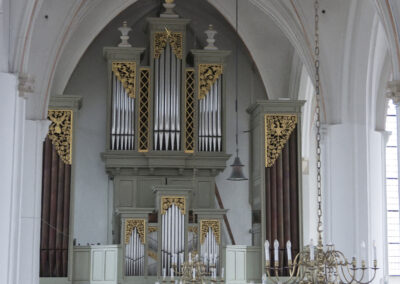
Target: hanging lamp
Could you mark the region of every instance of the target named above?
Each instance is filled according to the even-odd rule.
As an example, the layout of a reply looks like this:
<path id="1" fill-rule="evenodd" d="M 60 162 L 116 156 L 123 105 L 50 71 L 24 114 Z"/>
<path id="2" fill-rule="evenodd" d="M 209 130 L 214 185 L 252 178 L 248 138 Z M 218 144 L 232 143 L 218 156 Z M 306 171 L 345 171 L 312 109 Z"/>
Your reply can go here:
<path id="1" fill-rule="evenodd" d="M 236 44 L 235 55 L 235 89 L 236 97 L 235 104 L 236 126 L 236 156 L 232 165 L 231 164 L 232 170 L 232 172 L 230 176 L 227 180 L 234 181 L 240 181 L 247 180 L 249 179 L 245 177 L 243 173 L 243 168 L 244 166 L 241 161 L 239 157 L 238 138 L 238 48 Z M 236 0 L 236 32 L 238 35 L 238 0 Z"/>

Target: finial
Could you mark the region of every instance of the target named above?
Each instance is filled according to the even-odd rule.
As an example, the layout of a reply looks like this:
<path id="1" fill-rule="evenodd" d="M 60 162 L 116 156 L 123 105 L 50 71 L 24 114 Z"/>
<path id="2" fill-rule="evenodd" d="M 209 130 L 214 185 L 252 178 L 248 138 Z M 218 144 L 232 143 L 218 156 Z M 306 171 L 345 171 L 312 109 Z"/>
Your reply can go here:
<path id="1" fill-rule="evenodd" d="M 179 15 L 175 14 L 174 9 L 176 5 L 174 2 L 174 0 L 165 0 L 165 3 L 163 3 L 163 6 L 165 9 L 164 13 L 162 13 L 161 12 L 160 17 L 165 18 L 179 18 Z"/>
<path id="2" fill-rule="evenodd" d="M 128 41 L 130 37 L 128 35 L 129 33 L 132 29 L 129 27 L 128 26 L 127 21 L 123 21 L 123 23 L 121 27 L 117 29 L 121 32 L 122 35 L 120 36 L 121 42 L 118 46 L 119 47 L 131 47 L 131 45 Z"/>
<path id="3" fill-rule="evenodd" d="M 203 48 L 206 50 L 218 50 L 218 48 L 214 45 L 215 41 L 214 36 L 218 33 L 217 31 L 213 29 L 213 25 L 211 23 L 208 28 L 204 33 L 207 35 L 207 40 L 206 38 L 207 44 L 208 45 Z"/>

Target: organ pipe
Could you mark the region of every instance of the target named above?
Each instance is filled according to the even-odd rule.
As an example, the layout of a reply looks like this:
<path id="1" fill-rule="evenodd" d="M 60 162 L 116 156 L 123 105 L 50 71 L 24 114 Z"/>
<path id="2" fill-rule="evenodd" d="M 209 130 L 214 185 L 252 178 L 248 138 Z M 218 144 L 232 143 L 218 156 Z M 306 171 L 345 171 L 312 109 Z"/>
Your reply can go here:
<path id="1" fill-rule="evenodd" d="M 160 57 L 154 59 L 154 75 L 155 81 L 154 102 L 154 149 L 156 150 L 173 151 L 180 150 L 180 115 L 181 117 L 180 110 L 181 76 L 182 60 L 176 57 L 168 43 L 165 49 L 161 54 Z"/>
<path id="2" fill-rule="evenodd" d="M 134 150 L 135 122 L 135 99 L 129 97 L 121 81 L 120 82 L 114 74 L 112 76 L 112 115 L 111 130 L 111 150 Z"/>
<path id="3" fill-rule="evenodd" d="M 129 239 L 129 243 L 125 247 L 125 276 L 144 276 L 144 245 L 141 240 L 138 232 L 136 228 L 134 228 Z"/>
<path id="4" fill-rule="evenodd" d="M 222 151 L 222 121 L 221 117 L 222 113 L 222 106 L 221 102 L 222 92 L 222 88 L 221 86 L 222 74 L 211 87 L 210 91 L 208 93 L 204 98 L 199 100 L 199 151 L 205 151 L 218 152 Z"/>

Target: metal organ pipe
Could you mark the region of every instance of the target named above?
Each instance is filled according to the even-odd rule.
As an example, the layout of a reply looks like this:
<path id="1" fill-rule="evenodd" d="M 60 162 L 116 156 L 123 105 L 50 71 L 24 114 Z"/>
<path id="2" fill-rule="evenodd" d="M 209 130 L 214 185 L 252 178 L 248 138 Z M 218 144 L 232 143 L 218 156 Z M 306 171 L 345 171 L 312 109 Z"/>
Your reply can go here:
<path id="1" fill-rule="evenodd" d="M 206 151 L 217 152 L 222 151 L 222 125 L 221 121 L 222 109 L 221 98 L 222 94 L 221 85 L 221 77 L 216 80 L 216 81 L 211 87 L 205 98 L 199 100 L 199 151 Z"/>
<path id="2" fill-rule="evenodd" d="M 112 120 L 111 125 L 111 150 L 134 150 L 135 119 L 135 99 L 129 97 L 122 84 L 113 73 L 112 78 L 112 112 L 111 116 Z"/>
<path id="3" fill-rule="evenodd" d="M 169 43 L 159 57 L 154 60 L 155 87 L 154 96 L 155 103 L 154 106 L 154 150 L 164 150 L 169 151 L 180 150 L 180 132 L 181 128 L 180 113 L 181 73 L 182 63 L 181 59 L 177 58 Z"/>

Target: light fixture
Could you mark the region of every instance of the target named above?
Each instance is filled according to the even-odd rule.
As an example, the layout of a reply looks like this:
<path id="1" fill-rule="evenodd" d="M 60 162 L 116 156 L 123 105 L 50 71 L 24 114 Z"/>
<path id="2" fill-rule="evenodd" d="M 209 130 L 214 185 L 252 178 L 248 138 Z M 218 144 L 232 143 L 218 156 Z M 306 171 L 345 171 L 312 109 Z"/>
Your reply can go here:
<path id="1" fill-rule="evenodd" d="M 238 139 L 238 48 L 236 44 L 235 55 L 235 89 L 236 97 L 235 104 L 236 126 L 236 156 L 234 160 L 234 162 L 231 166 L 232 168 L 232 172 L 228 180 L 233 181 L 238 181 L 249 180 L 244 176 L 243 172 L 243 168 L 244 166 L 240 160 L 239 156 Z M 236 0 L 236 32 L 238 35 L 238 0 Z"/>
<path id="2" fill-rule="evenodd" d="M 265 273 L 262 280 L 263 284 L 266 284 L 268 280 L 273 283 L 301 283 L 305 284 L 318 283 L 336 284 L 337 283 L 370 283 L 374 280 L 377 271 L 376 248 L 374 243 L 374 259 L 371 268 L 366 262 L 366 249 L 364 241 L 361 245 L 362 254 L 360 266 L 354 256 L 350 262 L 341 251 L 336 250 L 334 244 L 323 245 L 322 234 L 323 234 L 322 219 L 321 165 L 320 126 L 320 85 L 319 62 L 319 1 L 316 0 L 314 6 L 315 12 L 315 86 L 317 106 L 316 107 L 316 146 L 317 188 L 318 192 L 317 197 L 317 214 L 318 218 L 317 231 L 318 238 L 316 246 L 311 239 L 309 245 L 302 250 L 292 259 L 291 244 L 289 240 L 286 245 L 287 253 L 287 267 L 283 268 L 279 266 L 279 243 L 276 239 L 273 244 L 274 250 L 274 260 L 270 261 L 270 245 L 268 241 L 265 241 Z M 288 271 L 288 279 L 282 279 L 283 270 Z M 368 274 L 371 270 L 373 275 Z"/>

